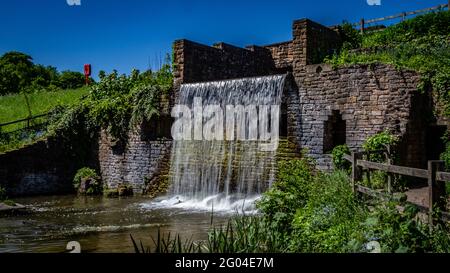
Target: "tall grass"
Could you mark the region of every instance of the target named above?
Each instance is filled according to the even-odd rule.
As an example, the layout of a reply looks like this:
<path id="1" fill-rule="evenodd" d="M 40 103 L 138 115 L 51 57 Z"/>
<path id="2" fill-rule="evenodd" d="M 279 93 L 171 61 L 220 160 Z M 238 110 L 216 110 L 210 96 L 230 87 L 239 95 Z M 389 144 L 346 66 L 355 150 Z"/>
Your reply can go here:
<path id="1" fill-rule="evenodd" d="M 190 238 L 184 240 L 179 234 L 173 235 L 170 233 L 164 234 L 158 229 L 156 238 L 152 237 L 153 246 L 144 246 L 140 240 L 138 244 L 130 234 L 130 236 L 136 253 L 272 253 L 287 252 L 287 245 L 281 234 L 271 229 L 268 222 L 264 221 L 260 216 L 243 216 L 237 216 L 229 220 L 226 226 L 212 227 L 208 234 L 207 240 L 201 241 L 195 241 Z"/>
<path id="2" fill-rule="evenodd" d="M 55 91 L 43 91 L 27 94 L 28 102 L 30 107 L 31 115 L 35 115 L 44 114 L 48 112 L 57 105 L 67 105 L 78 101 L 82 96 L 87 94 L 89 90 L 86 86 L 78 89 Z M 10 95 L 0 96 L 0 124 L 22 119 L 26 118 L 30 115 L 26 99 L 25 94 L 12 94 Z M 24 125 L 19 123 L 3 127 L 2 132 L 8 132 L 20 129 Z"/>

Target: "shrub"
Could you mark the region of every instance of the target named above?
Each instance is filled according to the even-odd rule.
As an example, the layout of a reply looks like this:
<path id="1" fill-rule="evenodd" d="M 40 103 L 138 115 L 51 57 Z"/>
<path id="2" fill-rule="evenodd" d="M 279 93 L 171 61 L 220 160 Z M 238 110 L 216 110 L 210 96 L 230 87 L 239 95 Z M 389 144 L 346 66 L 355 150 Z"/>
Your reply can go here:
<path id="1" fill-rule="evenodd" d="M 390 146 L 392 147 L 391 151 L 398 142 L 398 138 L 395 136 L 386 131 L 381 132 L 370 137 L 364 142 L 362 146 L 364 150 L 364 151 L 369 152 L 374 151 L 383 150 Z M 379 162 L 384 162 L 385 158 L 383 153 L 375 153 L 371 154 L 369 159 L 370 161 Z"/>
<path id="2" fill-rule="evenodd" d="M 346 145 L 339 145 L 334 148 L 332 152 L 332 159 L 335 169 L 341 170 L 345 170 L 349 172 L 351 168 L 351 163 L 345 159 L 344 160 L 344 155 L 346 155 L 350 154 L 350 150 L 348 146 Z"/>
<path id="3" fill-rule="evenodd" d="M 90 168 L 84 167 L 86 168 L 79 169 L 76 174 L 73 180 L 73 184 L 75 188 L 79 194 L 94 195 L 103 193 L 102 192 L 102 186 L 100 178 L 95 170 Z"/>
<path id="4" fill-rule="evenodd" d="M 274 229 L 282 232 L 290 230 L 291 223 L 297 208 L 302 207 L 307 201 L 310 187 L 313 180 L 312 167 L 307 159 L 297 159 L 295 160 L 281 162 L 279 168 L 276 181 L 270 190 L 263 194 L 262 198 L 257 204 L 258 209 L 263 213 L 265 218 L 271 223 Z"/>
<path id="5" fill-rule="evenodd" d="M 341 171 L 337 171 L 330 174 L 321 173 L 316 176 L 313 185 L 310 189 L 309 199 L 305 206 L 297 208 L 296 214 L 292 223 L 294 229 L 292 234 L 290 250 L 296 252 L 342 252 L 349 239 L 351 234 L 358 224 L 365 212 L 364 208 L 358 203 L 352 191 L 351 184 L 346 173 Z"/>
<path id="6" fill-rule="evenodd" d="M 82 87 L 85 83 L 85 77 L 83 73 L 71 71 L 63 71 L 59 77 L 58 86 L 64 89 L 72 89 Z"/>

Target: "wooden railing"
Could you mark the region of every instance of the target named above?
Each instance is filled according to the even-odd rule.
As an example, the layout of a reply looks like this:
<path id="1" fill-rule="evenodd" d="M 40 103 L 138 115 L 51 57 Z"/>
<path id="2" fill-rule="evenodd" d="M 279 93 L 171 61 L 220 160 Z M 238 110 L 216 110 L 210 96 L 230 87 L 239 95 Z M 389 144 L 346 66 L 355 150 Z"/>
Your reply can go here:
<path id="1" fill-rule="evenodd" d="M 345 155 L 344 159 L 348 160 L 352 165 L 351 179 L 353 191 L 381 198 L 389 198 L 392 193 L 392 174 L 402 175 L 412 177 L 427 179 L 428 183 L 428 193 L 429 201 L 426 207 L 416 204 L 422 211 L 426 211 L 429 216 L 429 221 L 431 225 L 433 222 L 433 217 L 434 209 L 438 208 L 442 213 L 442 217 L 448 221 L 450 218 L 450 214 L 446 212 L 446 205 L 445 198 L 447 197 L 446 192 L 445 182 L 450 181 L 450 172 L 444 172 L 444 162 L 442 161 L 434 160 L 428 161 L 428 168 L 424 169 L 414 168 L 395 165 L 392 164 L 392 160 L 388 158 L 386 163 L 370 162 L 372 161 L 362 159 L 365 154 L 369 160 L 370 154 L 359 152 L 354 152 L 350 155 Z M 368 175 L 368 179 L 370 179 L 370 171 L 374 170 L 385 171 L 388 175 L 388 193 L 386 194 L 357 184 L 363 180 L 364 171 Z M 384 153 L 387 155 L 389 154 L 386 150 Z"/>
<path id="2" fill-rule="evenodd" d="M 417 10 L 409 12 L 405 12 L 398 14 L 384 17 L 366 20 L 364 18 L 360 20 L 360 22 L 352 24 L 354 26 L 359 28 L 361 32 L 362 33 L 363 33 L 367 30 L 366 26 L 371 24 L 378 23 L 385 21 L 401 18 L 402 21 L 406 19 L 410 16 L 418 15 L 427 13 L 435 11 L 443 10 L 450 7 L 450 0 L 448 4 L 443 4 L 436 6 L 424 9 Z"/>

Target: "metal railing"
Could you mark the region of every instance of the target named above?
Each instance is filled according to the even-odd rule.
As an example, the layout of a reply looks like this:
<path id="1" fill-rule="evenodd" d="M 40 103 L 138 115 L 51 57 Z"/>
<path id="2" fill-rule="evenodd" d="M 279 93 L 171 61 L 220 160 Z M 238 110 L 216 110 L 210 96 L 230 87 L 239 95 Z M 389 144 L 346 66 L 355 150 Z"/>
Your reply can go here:
<path id="1" fill-rule="evenodd" d="M 19 131 L 36 128 L 37 127 L 45 125 L 47 123 L 47 119 L 50 114 L 51 113 L 46 113 L 44 114 L 43 114 L 32 116 L 22 119 L 9 122 L 0 124 L 0 133 L 5 134 L 11 134 Z M 4 130 L 5 127 L 12 127 L 10 126 L 15 125 L 22 124 L 24 125 L 22 126 L 16 126 L 15 129 L 11 130 Z"/>

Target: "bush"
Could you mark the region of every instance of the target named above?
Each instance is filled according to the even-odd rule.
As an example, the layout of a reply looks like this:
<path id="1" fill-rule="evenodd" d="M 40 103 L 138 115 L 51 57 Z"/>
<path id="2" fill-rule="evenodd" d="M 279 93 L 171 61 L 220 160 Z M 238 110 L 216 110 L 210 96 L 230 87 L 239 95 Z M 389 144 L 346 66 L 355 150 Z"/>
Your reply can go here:
<path id="1" fill-rule="evenodd" d="M 58 86 L 64 89 L 73 89 L 81 87 L 85 84 L 85 77 L 83 73 L 71 71 L 63 71 L 59 77 L 58 82 Z"/>
<path id="2" fill-rule="evenodd" d="M 398 138 L 395 136 L 386 131 L 382 132 L 374 135 L 370 137 L 364 142 L 362 146 L 364 150 L 364 151 L 369 152 L 373 151 L 384 150 L 389 146 L 391 146 L 391 152 L 395 146 L 398 142 Z M 385 157 L 383 153 L 373 153 L 368 160 L 376 162 L 383 162 L 385 161 Z"/>
<path id="3" fill-rule="evenodd" d="M 345 170 L 349 173 L 351 168 L 351 163 L 345 159 L 344 160 L 344 155 L 346 155 L 350 154 L 350 150 L 348 146 L 346 145 L 339 145 L 334 148 L 332 152 L 332 159 L 335 169 L 340 170 Z"/>
<path id="4" fill-rule="evenodd" d="M 101 194 L 103 189 L 102 188 L 102 184 L 100 178 L 95 170 L 90 168 L 84 167 L 86 168 L 79 169 L 76 174 L 73 180 L 73 184 L 78 193 L 81 194 L 92 195 Z"/>
<path id="5" fill-rule="evenodd" d="M 282 232 L 290 230 L 291 223 L 297 208 L 302 207 L 307 201 L 310 187 L 313 180 L 312 167 L 307 159 L 297 159 L 295 160 L 281 162 L 279 168 L 276 181 L 270 190 L 263 194 L 262 198 L 257 204 L 258 209 L 263 213 L 265 218 L 270 222 L 275 230 Z"/>
<path id="6" fill-rule="evenodd" d="M 352 191 L 351 184 L 346 173 L 341 171 L 328 174 L 321 173 L 317 175 L 310 190 L 309 199 L 305 206 L 298 208 L 292 223 L 293 229 L 290 250 L 296 252 L 342 252 L 348 241 L 353 231 L 363 217 L 365 210 L 357 201 L 355 196 Z"/>

